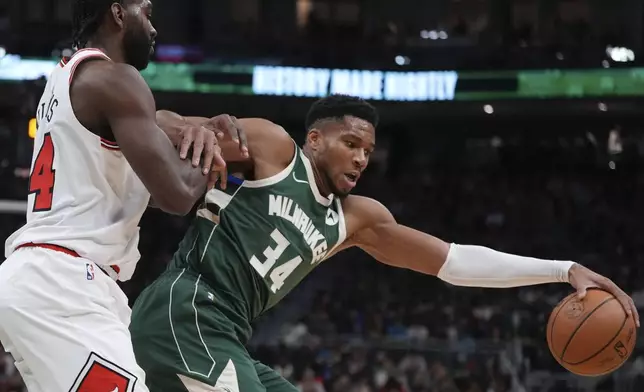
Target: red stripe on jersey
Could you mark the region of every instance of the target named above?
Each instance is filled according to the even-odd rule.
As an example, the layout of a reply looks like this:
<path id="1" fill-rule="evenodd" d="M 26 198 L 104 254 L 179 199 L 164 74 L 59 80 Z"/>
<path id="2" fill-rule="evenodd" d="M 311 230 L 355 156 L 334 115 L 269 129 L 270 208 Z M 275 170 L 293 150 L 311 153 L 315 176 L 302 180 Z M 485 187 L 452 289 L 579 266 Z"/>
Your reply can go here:
<path id="1" fill-rule="evenodd" d="M 76 252 L 70 249 L 57 245 L 53 244 L 41 243 L 33 243 L 25 243 L 20 245 L 15 248 L 17 249 L 35 247 L 39 248 L 43 248 L 60 252 L 67 254 L 73 257 L 81 258 L 81 256 Z M 120 267 L 116 265 L 110 265 L 109 267 L 118 275 L 120 272 Z M 100 266 L 98 268 L 102 270 Z"/>
<path id="2" fill-rule="evenodd" d="M 101 137 L 100 139 L 102 143 L 106 144 L 106 145 L 114 147 L 118 147 L 118 144 L 116 142 L 105 139 Z"/>
<path id="3" fill-rule="evenodd" d="M 16 249 L 34 247 L 44 248 L 64 253 L 74 257 L 80 258 L 81 256 L 76 252 L 67 248 L 60 246 L 52 244 L 40 243 L 26 243 L 18 246 Z"/>
<path id="4" fill-rule="evenodd" d="M 107 150 L 112 151 L 120 151 L 120 148 L 118 147 L 113 147 L 107 146 L 103 144 L 101 144 L 101 147 Z"/>
<path id="5" fill-rule="evenodd" d="M 120 149 L 120 147 L 114 142 L 112 142 L 102 138 L 100 138 L 101 146 L 104 148 L 108 150 L 115 151 L 119 151 Z"/>

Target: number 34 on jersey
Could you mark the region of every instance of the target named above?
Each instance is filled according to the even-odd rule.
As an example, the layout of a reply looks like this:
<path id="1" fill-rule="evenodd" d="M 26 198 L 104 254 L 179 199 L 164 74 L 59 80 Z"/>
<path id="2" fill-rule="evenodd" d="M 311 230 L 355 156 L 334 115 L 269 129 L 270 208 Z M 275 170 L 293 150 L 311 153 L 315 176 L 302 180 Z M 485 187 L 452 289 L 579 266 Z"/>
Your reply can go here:
<path id="1" fill-rule="evenodd" d="M 300 241 L 311 249 L 312 259 L 310 264 L 315 264 L 324 259 L 328 251 L 327 241 L 322 233 L 317 229 L 314 221 L 290 198 L 283 196 L 269 195 L 269 215 L 281 218 L 291 223 L 297 230 L 298 236 L 291 240 Z M 285 281 L 302 262 L 303 258 L 299 255 L 281 263 L 280 259 L 291 244 L 284 234 L 275 228 L 269 236 L 275 245 L 270 245 L 263 251 L 264 261 L 260 261 L 257 255 L 253 255 L 249 261 L 251 265 L 262 278 L 269 277 L 272 283 L 270 290 L 275 293 L 283 286 Z"/>

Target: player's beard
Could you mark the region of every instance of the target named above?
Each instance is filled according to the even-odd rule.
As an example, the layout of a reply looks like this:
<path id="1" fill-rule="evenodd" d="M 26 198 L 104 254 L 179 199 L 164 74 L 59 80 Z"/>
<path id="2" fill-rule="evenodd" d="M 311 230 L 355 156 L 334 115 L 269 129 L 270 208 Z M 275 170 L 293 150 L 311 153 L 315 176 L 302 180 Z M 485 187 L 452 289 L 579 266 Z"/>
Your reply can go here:
<path id="1" fill-rule="evenodd" d="M 336 184 L 331 176 L 325 171 L 324 171 L 323 175 L 325 178 L 326 182 L 328 185 L 332 194 L 336 197 L 343 199 L 347 197 L 350 193 L 352 191 L 346 191 L 346 192 L 339 190 L 336 186 Z"/>
<path id="2" fill-rule="evenodd" d="M 140 26 L 135 25 L 135 27 L 127 28 L 124 34 L 123 44 L 124 46 L 124 53 L 126 57 L 126 62 L 140 71 L 146 69 L 150 60 L 152 44 L 151 39 Z"/>

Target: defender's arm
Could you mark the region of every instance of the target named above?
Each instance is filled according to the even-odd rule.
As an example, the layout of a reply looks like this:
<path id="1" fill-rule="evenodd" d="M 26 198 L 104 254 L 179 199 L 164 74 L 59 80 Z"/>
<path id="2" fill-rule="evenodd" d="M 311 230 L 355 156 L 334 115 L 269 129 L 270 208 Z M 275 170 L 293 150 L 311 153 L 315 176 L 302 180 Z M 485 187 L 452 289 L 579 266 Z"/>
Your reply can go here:
<path id="1" fill-rule="evenodd" d="M 85 67 L 84 72 L 93 73 L 82 79 L 86 82 L 74 84 L 73 88 L 82 90 L 83 96 L 94 101 L 93 106 L 102 113 L 123 153 L 134 170 L 148 189 L 157 205 L 166 212 L 182 215 L 188 213 L 196 201 L 203 193 L 206 187 L 207 177 L 198 169 L 193 168 L 190 163 L 181 160 L 167 136 L 156 124 L 154 99 L 149 88 L 139 73 L 131 66 L 106 62 L 96 62 L 90 67 Z"/>

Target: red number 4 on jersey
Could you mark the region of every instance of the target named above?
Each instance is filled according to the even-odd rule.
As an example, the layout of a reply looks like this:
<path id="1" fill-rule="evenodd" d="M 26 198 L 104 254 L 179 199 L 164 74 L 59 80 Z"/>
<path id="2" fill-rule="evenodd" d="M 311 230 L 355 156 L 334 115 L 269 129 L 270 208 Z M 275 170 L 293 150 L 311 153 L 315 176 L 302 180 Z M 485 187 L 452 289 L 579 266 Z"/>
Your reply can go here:
<path id="1" fill-rule="evenodd" d="M 29 194 L 35 193 L 35 199 L 33 208 L 33 212 L 48 211 L 52 208 L 54 182 L 55 184 L 55 170 L 53 170 L 54 146 L 51 136 L 48 132 L 44 137 L 43 143 L 37 155 L 29 182 Z"/>

